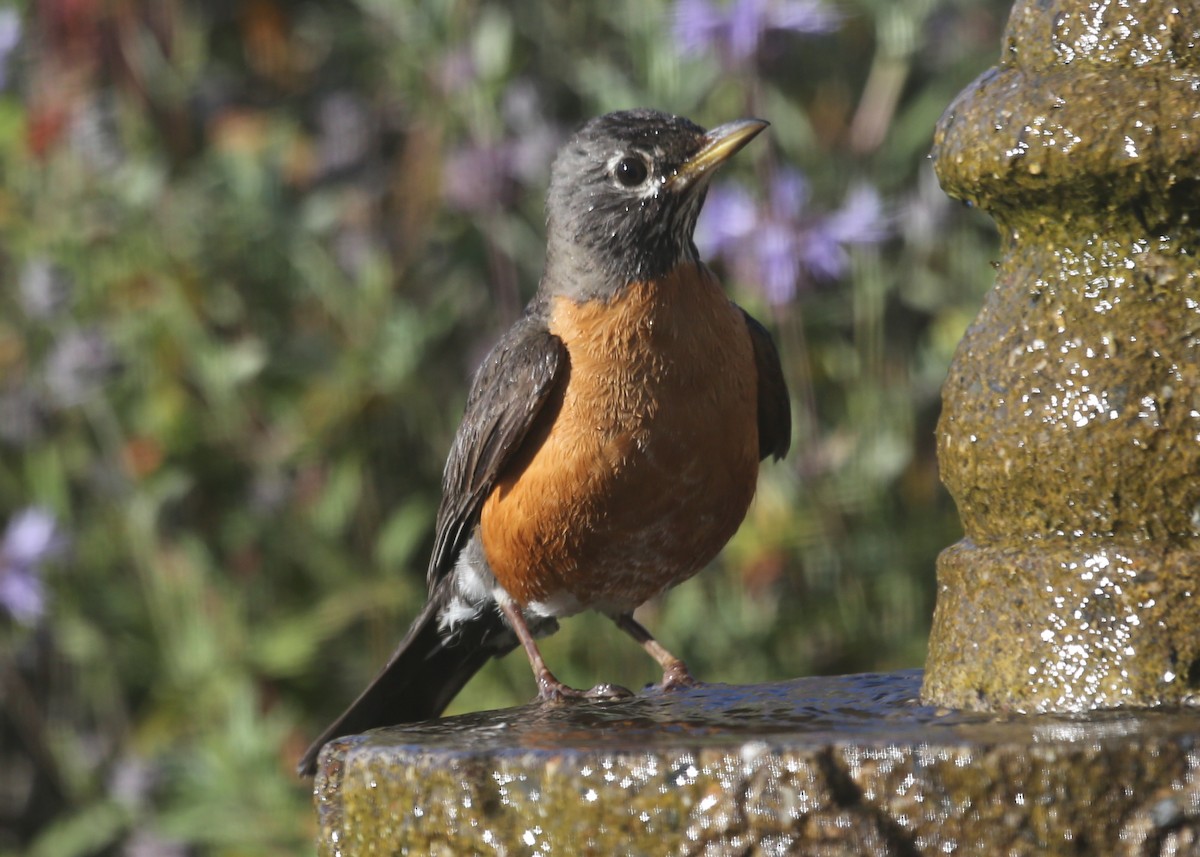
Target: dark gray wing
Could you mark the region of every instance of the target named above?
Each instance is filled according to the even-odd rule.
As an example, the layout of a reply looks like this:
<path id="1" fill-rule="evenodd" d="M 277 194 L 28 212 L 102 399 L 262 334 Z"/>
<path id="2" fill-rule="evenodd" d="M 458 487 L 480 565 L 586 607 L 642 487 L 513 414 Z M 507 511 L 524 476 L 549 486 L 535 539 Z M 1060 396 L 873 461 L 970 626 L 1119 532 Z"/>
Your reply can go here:
<path id="1" fill-rule="evenodd" d="M 429 590 L 454 567 L 459 551 L 467 543 L 479 519 L 481 509 L 498 476 L 530 430 L 567 363 L 567 353 L 562 341 L 548 330 L 543 315 L 534 307 L 503 336 L 476 372 L 461 423 L 452 446 L 443 474 L 442 497 L 437 519 L 435 542 L 427 575 Z"/>
<path id="2" fill-rule="evenodd" d="M 769 333 L 759 322 L 743 310 L 752 341 L 757 375 L 757 407 L 760 460 L 770 455 L 777 460 L 782 459 L 789 451 L 791 436 L 791 422 L 790 399 L 777 350 Z"/>

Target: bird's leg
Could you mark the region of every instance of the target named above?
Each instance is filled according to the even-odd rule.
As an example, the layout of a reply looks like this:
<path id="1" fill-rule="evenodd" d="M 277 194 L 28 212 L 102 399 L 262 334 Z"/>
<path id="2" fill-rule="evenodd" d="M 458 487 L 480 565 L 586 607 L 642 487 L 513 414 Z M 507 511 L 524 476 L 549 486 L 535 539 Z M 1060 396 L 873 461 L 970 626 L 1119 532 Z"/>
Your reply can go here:
<path id="1" fill-rule="evenodd" d="M 634 619 L 632 612 L 612 617 L 615 623 L 641 645 L 649 655 L 657 661 L 663 670 L 663 679 L 659 686 L 663 690 L 697 685 L 697 681 L 691 674 L 684 662 L 664 648 L 650 633 L 646 628 Z"/>
<path id="2" fill-rule="evenodd" d="M 499 604 L 500 608 L 522 645 L 530 662 L 538 687 L 538 698 L 547 701 L 571 698 L 604 699 L 619 699 L 633 696 L 632 692 L 621 686 L 606 683 L 597 685 L 586 691 L 570 687 L 556 678 L 547 667 L 519 607 L 509 600 L 501 600 Z"/>

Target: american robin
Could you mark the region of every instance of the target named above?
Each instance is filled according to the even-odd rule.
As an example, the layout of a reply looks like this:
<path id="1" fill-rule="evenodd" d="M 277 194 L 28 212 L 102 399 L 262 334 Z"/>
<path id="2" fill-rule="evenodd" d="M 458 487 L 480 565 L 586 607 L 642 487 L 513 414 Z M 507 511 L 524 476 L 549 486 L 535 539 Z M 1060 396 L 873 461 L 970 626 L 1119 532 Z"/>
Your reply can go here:
<path id="1" fill-rule="evenodd" d="M 542 699 L 622 696 L 629 692 L 609 684 L 582 691 L 563 685 L 546 667 L 534 639 L 557 629 L 557 620 L 590 608 L 607 614 L 663 667 L 662 688 L 693 683 L 689 670 L 632 617 L 635 607 L 695 574 L 715 556 L 739 527 L 754 493 L 760 459 L 785 456 L 791 440 L 789 399 L 776 349 L 766 329 L 726 297 L 713 273 L 700 261 L 692 234 L 714 171 L 768 125 L 755 118 L 727 123 L 708 132 L 685 118 L 643 109 L 612 113 L 587 122 L 562 148 L 554 161 L 547 203 L 547 247 L 544 273 L 537 294 L 478 369 L 445 468 L 433 551 L 428 570 L 429 600 L 381 672 L 343 715 L 317 739 L 298 765 L 301 774 L 313 774 L 320 746 L 334 738 L 376 727 L 436 717 L 487 660 L 524 646 Z"/>

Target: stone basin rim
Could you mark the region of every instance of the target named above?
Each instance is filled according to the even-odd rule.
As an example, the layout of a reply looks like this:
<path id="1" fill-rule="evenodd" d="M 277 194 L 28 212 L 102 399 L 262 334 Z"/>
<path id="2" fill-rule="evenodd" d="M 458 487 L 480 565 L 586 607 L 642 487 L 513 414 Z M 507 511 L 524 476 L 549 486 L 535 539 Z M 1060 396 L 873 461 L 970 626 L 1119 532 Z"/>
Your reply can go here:
<path id="1" fill-rule="evenodd" d="M 322 754 L 322 767 L 339 759 L 344 765 L 371 755 L 445 761 L 536 756 L 584 758 L 594 754 L 685 753 L 724 747 L 739 751 L 792 749 L 879 750 L 901 747 L 955 748 L 1011 745 L 1088 747 L 1114 742 L 1200 741 L 1200 707 L 1125 707 L 1077 713 L 1002 713 L 941 709 L 917 702 L 923 671 L 909 670 L 895 673 L 809 678 L 755 685 L 712 685 L 619 701 L 548 708 L 537 704 L 454 716 L 439 720 L 381 729 L 331 742 Z M 731 701 L 745 708 L 760 703 L 781 708 L 798 703 L 804 712 L 793 723 L 761 722 L 746 714 L 731 726 L 718 727 L 717 720 L 727 718 L 730 706 L 703 707 L 714 699 Z M 855 690 L 886 688 L 883 704 L 853 708 Z M 802 727 L 806 716 L 812 720 L 809 728 Z"/>

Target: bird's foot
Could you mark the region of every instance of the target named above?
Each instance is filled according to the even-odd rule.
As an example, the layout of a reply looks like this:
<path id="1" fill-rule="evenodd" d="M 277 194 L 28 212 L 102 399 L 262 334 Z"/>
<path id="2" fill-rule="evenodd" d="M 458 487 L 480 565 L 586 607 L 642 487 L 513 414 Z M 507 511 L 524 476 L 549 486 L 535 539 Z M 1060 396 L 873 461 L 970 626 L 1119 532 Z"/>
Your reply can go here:
<path id="1" fill-rule="evenodd" d="M 630 690 L 620 685 L 609 683 L 601 683 L 584 692 L 584 696 L 589 699 L 604 700 L 616 700 L 632 698 L 635 694 Z"/>
<path id="2" fill-rule="evenodd" d="M 691 674 L 687 667 L 682 661 L 677 660 L 664 668 L 662 680 L 658 686 L 660 690 L 667 691 L 682 688 L 689 688 L 698 686 L 700 682 Z"/>
<path id="3" fill-rule="evenodd" d="M 629 690 L 621 686 L 609 683 L 602 683 L 586 690 L 577 689 L 564 684 L 551 676 L 543 676 L 538 679 L 539 690 L 538 695 L 539 700 L 546 702 L 559 702 L 578 699 L 597 700 L 617 700 L 631 698 L 634 694 Z"/>

